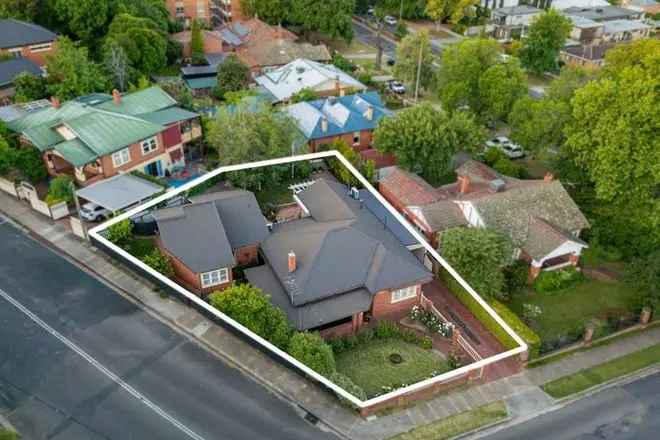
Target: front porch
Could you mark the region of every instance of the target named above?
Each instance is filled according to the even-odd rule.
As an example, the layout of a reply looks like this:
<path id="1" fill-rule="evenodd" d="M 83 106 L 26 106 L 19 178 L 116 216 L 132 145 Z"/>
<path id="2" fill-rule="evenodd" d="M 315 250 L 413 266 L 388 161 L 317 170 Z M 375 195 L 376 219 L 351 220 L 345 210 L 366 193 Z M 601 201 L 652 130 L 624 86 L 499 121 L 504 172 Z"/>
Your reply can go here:
<path id="1" fill-rule="evenodd" d="M 92 163 L 76 167 L 60 156 L 56 154 L 47 153 L 44 157 L 44 161 L 48 173 L 51 177 L 68 176 L 74 179 L 79 186 L 87 186 L 104 179 L 102 167 L 98 160 Z"/>

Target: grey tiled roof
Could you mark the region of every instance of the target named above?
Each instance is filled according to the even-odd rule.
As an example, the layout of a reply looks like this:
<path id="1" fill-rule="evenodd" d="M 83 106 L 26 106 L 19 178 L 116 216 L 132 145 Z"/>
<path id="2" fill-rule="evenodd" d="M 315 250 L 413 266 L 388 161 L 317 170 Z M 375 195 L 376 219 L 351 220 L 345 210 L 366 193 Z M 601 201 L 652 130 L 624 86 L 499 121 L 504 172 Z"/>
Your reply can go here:
<path id="1" fill-rule="evenodd" d="M 434 231 L 443 231 L 450 228 L 460 226 L 467 225 L 467 222 L 459 207 L 452 201 L 444 200 L 423 206 L 420 208 L 430 228 Z"/>
<path id="2" fill-rule="evenodd" d="M 528 236 L 522 248 L 528 255 L 537 260 L 540 260 L 567 241 L 571 241 L 586 246 L 584 242 L 569 232 L 565 231 L 554 225 L 544 220 L 537 217 L 533 217 L 529 219 Z"/>
<path id="3" fill-rule="evenodd" d="M 5 49 L 50 42 L 55 40 L 57 35 L 49 30 L 36 24 L 20 21 L 13 19 L 0 19 L 0 48 Z"/>
<path id="4" fill-rule="evenodd" d="M 0 86 L 4 86 L 12 83 L 16 77 L 22 73 L 28 73 L 37 76 L 41 76 L 43 73 L 40 67 L 32 61 L 26 58 L 20 58 L 3 61 L 0 61 Z"/>

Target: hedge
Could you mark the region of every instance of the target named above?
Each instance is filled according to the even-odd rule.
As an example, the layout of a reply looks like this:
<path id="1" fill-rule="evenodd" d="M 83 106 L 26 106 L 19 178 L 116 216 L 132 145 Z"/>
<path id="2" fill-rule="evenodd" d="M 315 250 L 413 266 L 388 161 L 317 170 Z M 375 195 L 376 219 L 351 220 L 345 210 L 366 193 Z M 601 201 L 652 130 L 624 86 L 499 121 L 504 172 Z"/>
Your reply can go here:
<path id="1" fill-rule="evenodd" d="M 476 318 L 491 332 L 506 349 L 512 349 L 519 346 L 516 342 L 502 327 L 452 276 L 447 273 L 443 273 L 442 277 L 445 283 L 452 292 L 466 308 L 471 311 Z M 517 315 L 511 311 L 508 307 L 496 300 L 492 300 L 489 304 L 495 311 L 529 346 L 529 360 L 538 357 L 541 342 L 539 336 L 519 319 Z"/>

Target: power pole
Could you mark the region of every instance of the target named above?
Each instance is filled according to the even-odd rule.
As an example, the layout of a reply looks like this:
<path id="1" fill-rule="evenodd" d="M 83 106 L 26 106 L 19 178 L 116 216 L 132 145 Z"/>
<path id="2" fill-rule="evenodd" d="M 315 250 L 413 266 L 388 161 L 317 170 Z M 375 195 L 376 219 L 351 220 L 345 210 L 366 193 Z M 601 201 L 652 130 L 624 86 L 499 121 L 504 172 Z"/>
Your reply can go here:
<path id="1" fill-rule="evenodd" d="M 400 8 L 399 21 L 403 20 L 402 19 L 403 7 L 403 0 L 401 0 L 400 4 Z"/>
<path id="2" fill-rule="evenodd" d="M 421 71 L 422 56 L 423 50 L 423 44 L 424 42 L 422 38 L 420 41 L 420 47 L 418 61 L 417 76 L 416 80 L 415 93 L 415 103 L 417 103 L 420 83 Z"/>

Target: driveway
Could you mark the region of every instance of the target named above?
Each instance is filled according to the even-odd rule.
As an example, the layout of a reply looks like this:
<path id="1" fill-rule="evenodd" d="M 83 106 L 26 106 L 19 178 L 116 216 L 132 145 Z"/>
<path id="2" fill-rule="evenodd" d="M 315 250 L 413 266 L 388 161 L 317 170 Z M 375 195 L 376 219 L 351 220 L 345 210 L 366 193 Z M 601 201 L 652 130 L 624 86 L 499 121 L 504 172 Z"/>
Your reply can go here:
<path id="1" fill-rule="evenodd" d="M 172 439 L 329 439 L 333 437 L 306 422 L 296 410 L 192 342 L 131 303 L 102 283 L 27 236 L 0 217 L 0 372 L 0 411 L 26 439 L 115 439 L 119 440 Z"/>

